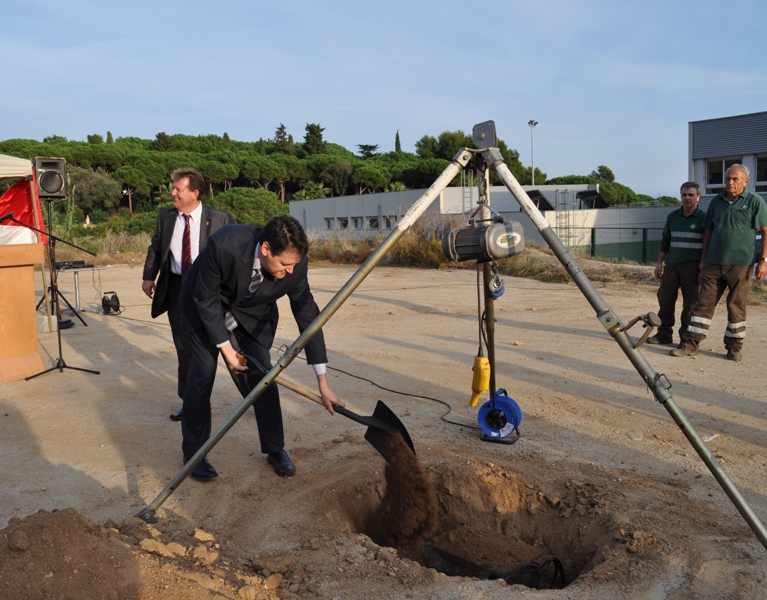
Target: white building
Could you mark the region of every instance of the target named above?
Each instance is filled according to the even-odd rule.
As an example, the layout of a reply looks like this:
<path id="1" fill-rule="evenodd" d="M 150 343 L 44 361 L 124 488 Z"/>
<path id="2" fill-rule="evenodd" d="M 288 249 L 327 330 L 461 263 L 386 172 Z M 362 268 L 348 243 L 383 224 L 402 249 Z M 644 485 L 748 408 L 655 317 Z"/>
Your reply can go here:
<path id="1" fill-rule="evenodd" d="M 661 206 L 608 207 L 598 192 L 598 184 L 557 185 L 522 186 L 566 245 L 601 256 L 632 259 L 641 262 L 654 262 L 657 257 L 661 234 L 667 216 L 675 207 Z M 299 220 L 309 235 L 313 237 L 335 236 L 342 232 L 347 235 L 362 237 L 388 233 L 426 189 L 297 201 L 290 202 L 290 214 Z M 432 203 L 424 215 L 443 215 L 466 219 L 477 208 L 478 192 L 476 187 L 447 187 Z M 527 241 L 546 245 L 535 227 L 505 186 L 491 186 L 489 196 L 490 206 L 508 221 L 517 221 L 522 224 Z"/>

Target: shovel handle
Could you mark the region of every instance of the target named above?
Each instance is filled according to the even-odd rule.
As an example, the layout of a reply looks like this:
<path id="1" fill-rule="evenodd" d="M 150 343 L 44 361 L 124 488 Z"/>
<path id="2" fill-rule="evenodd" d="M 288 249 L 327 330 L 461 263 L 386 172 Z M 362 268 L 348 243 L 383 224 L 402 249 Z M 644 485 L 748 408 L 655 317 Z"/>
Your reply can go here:
<path id="1" fill-rule="evenodd" d="M 324 403 L 320 395 L 313 390 L 287 376 L 286 374 L 281 373 L 276 376 L 274 381 L 280 385 L 324 407 Z M 239 349 L 237 349 L 238 358 L 242 364 L 247 364 L 248 356 L 241 354 Z M 251 356 L 250 360 L 254 360 L 260 369 L 264 369 Z"/>
<path id="2" fill-rule="evenodd" d="M 285 375 L 284 373 L 280 373 L 275 379 L 276 383 L 324 407 L 321 396 L 311 389 Z M 369 419 L 360 416 L 344 407 L 337 405 L 333 406 L 335 412 L 364 425 L 370 425 Z"/>
<path id="3" fill-rule="evenodd" d="M 313 390 L 294 380 L 282 373 L 281 373 L 275 377 L 276 383 L 320 405 L 324 407 L 324 404 L 320 395 Z"/>

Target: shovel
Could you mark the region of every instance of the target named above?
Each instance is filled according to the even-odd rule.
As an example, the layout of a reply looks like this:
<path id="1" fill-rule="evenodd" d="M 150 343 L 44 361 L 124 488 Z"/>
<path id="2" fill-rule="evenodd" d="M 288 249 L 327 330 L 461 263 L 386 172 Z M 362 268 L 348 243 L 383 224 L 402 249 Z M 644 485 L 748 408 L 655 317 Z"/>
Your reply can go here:
<path id="1" fill-rule="evenodd" d="M 382 401 L 378 401 L 372 416 L 361 416 L 344 407 L 333 405 L 334 411 L 344 416 L 368 427 L 364 437 L 388 462 L 390 458 L 390 451 L 388 442 L 392 436 L 400 434 L 415 455 L 415 450 L 410 436 L 404 425 L 392 410 Z M 275 379 L 276 383 L 324 407 L 321 396 L 313 390 L 289 378 L 282 372 Z"/>
<path id="2" fill-rule="evenodd" d="M 334 405 L 334 411 L 344 416 L 368 427 L 364 438 L 390 463 L 391 452 L 388 445 L 389 440 L 396 434 L 400 434 L 415 455 L 415 450 L 410 436 L 404 425 L 392 410 L 379 400 L 372 416 L 365 416 L 359 415 L 343 407 Z M 321 396 L 313 390 L 290 378 L 281 372 L 274 381 L 284 387 L 324 407 Z M 259 361 L 252 356 L 242 352 L 235 337 L 230 335 L 230 341 L 237 352 L 242 364 L 247 363 L 264 373 L 268 372 Z"/>

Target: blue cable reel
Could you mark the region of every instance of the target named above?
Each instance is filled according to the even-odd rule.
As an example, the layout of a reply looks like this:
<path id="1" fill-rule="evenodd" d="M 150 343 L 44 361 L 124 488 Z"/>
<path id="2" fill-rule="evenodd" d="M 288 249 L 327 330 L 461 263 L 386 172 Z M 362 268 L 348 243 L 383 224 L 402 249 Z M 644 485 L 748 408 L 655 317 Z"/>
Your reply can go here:
<path id="1" fill-rule="evenodd" d="M 498 441 L 517 431 L 522 419 L 522 412 L 517 402 L 508 396 L 505 389 L 498 389 L 493 398 L 480 407 L 478 414 L 478 422 L 481 429 L 489 441 Z"/>

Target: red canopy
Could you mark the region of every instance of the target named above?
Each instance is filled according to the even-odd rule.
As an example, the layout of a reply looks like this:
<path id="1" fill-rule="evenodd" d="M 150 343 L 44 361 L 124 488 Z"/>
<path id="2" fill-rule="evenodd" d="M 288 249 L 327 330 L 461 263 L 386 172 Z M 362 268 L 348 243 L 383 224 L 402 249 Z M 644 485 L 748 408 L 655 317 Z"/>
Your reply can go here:
<path id="1" fill-rule="evenodd" d="M 0 197 L 0 217 L 12 212 L 14 219 L 32 227 L 46 231 L 41 208 L 40 201 L 34 179 L 31 183 L 25 178 L 21 178 Z M 35 243 L 37 240 L 35 232 L 14 221 L 6 219 L 0 225 L 0 243 L 8 244 L 21 243 Z M 47 244 L 47 236 L 41 234 L 41 242 Z M 34 189 L 34 202 L 31 196 L 30 187 Z M 37 215 L 37 221 L 35 217 L 35 211 Z"/>

